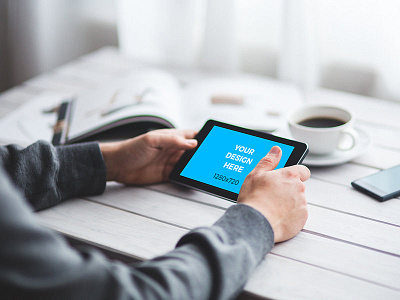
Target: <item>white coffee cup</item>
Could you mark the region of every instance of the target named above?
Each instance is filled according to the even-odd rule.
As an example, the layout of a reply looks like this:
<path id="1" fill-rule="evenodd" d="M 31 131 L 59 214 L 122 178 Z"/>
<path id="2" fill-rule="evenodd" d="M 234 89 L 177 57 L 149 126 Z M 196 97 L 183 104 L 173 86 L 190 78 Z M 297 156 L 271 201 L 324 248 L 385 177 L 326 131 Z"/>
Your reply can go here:
<path id="1" fill-rule="evenodd" d="M 358 138 L 358 133 L 353 127 L 354 120 L 351 113 L 347 110 L 341 107 L 324 105 L 307 105 L 299 108 L 291 112 L 288 117 L 289 128 L 294 139 L 307 143 L 311 154 L 322 155 L 326 155 L 336 151 L 349 151 L 356 145 Z M 342 147 L 343 141 L 347 136 L 351 136 L 352 141 L 351 145 L 347 147 Z"/>

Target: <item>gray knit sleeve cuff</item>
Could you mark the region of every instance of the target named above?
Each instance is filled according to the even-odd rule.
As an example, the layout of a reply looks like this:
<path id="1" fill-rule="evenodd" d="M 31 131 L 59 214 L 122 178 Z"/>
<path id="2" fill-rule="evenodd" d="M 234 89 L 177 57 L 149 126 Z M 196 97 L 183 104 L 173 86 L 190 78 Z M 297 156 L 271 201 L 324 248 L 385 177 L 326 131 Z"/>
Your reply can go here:
<path id="1" fill-rule="evenodd" d="M 57 154 L 60 166 L 57 178 L 57 186 L 60 197 L 63 200 L 79 196 L 97 195 L 104 192 L 106 184 L 106 169 L 102 154 L 98 143 L 83 143 L 80 144 L 56 147 Z"/>
<path id="2" fill-rule="evenodd" d="M 274 232 L 268 220 L 257 210 L 245 204 L 239 204 L 230 207 L 226 212 L 214 225 L 215 226 L 223 228 L 229 239 L 231 244 L 235 243 L 239 240 L 243 240 L 247 242 L 255 255 L 256 259 L 260 260 L 274 247 Z"/>

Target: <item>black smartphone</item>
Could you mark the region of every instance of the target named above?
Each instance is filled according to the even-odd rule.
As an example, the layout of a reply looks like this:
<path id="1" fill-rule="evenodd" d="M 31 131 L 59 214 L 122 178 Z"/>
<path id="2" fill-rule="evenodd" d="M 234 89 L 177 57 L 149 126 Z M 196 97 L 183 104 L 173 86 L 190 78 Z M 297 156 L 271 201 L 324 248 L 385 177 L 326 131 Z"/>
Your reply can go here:
<path id="1" fill-rule="evenodd" d="M 353 187 L 381 201 L 385 201 L 395 197 L 400 196 L 400 165 L 384 170 L 380 171 L 376 173 L 356 180 L 351 183 Z"/>

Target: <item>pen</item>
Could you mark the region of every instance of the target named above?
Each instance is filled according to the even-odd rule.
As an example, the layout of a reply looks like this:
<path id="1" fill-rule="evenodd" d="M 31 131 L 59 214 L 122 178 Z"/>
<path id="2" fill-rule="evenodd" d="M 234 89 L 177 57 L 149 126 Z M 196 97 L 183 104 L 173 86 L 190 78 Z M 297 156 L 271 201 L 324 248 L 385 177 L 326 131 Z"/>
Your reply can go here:
<path id="1" fill-rule="evenodd" d="M 70 101 L 66 101 L 61 103 L 59 110 L 58 118 L 56 123 L 53 127 L 53 135 L 52 144 L 56 146 L 59 145 L 63 144 L 66 142 L 66 138 L 68 126 L 69 110 L 70 112 L 71 103 Z"/>

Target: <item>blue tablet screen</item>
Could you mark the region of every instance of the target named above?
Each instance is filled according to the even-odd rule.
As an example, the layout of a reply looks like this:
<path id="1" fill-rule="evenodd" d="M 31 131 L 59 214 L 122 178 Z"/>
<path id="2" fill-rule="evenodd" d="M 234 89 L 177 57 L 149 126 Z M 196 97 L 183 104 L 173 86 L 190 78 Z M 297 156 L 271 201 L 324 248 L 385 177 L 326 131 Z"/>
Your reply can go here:
<path id="1" fill-rule="evenodd" d="M 246 177 L 258 163 L 270 150 L 275 145 L 279 146 L 282 150 L 282 157 L 276 169 L 284 167 L 292 152 L 295 147 L 284 144 L 268 140 L 217 126 L 214 126 L 183 170 L 180 175 L 195 180 L 236 193 L 239 193 L 241 187 Z"/>

